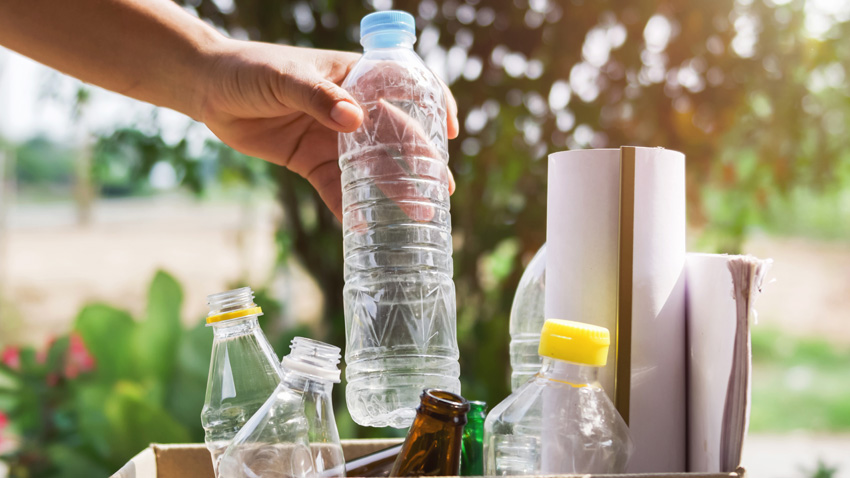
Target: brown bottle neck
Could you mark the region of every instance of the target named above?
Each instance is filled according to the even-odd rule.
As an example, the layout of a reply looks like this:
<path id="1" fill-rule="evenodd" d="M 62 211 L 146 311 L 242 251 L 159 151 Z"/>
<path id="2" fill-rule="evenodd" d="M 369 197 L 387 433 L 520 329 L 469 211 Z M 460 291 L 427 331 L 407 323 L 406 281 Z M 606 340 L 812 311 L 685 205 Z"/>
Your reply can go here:
<path id="1" fill-rule="evenodd" d="M 421 403 L 398 458 L 389 476 L 458 476 L 463 427 L 467 422 L 466 415 L 469 409 L 469 403 L 461 397 L 447 392 L 429 390 L 423 393 Z"/>

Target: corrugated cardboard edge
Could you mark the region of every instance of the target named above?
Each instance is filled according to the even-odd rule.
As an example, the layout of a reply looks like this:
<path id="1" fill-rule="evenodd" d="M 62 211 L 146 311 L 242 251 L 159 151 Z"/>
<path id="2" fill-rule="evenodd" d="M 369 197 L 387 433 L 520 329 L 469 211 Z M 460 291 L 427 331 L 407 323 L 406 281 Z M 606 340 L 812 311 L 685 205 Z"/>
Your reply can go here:
<path id="1" fill-rule="evenodd" d="M 213 478 L 212 466 L 208 451 L 203 444 L 153 444 L 137 455 L 110 478 Z M 734 473 L 660 473 L 605 475 L 550 475 L 551 477 L 570 478 L 649 478 L 653 477 L 664 478 L 746 478 L 745 468 L 738 468 Z M 370 440 L 341 440 L 346 461 L 369 453 L 401 443 L 402 439 L 374 439 Z"/>

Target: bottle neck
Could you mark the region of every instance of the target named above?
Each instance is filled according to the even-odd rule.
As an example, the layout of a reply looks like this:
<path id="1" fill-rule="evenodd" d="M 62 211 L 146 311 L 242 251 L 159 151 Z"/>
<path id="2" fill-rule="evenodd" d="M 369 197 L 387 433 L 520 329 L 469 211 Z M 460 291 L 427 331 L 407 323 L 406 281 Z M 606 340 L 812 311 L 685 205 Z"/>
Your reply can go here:
<path id="1" fill-rule="evenodd" d="M 361 39 L 361 43 L 365 51 L 369 51 L 378 49 L 399 48 L 404 48 L 412 50 L 416 39 L 414 35 L 405 32 L 391 31 L 382 32 L 378 31 L 367 35 Z"/>
<path id="2" fill-rule="evenodd" d="M 391 471 L 390 476 L 457 476 L 459 472 L 460 455 L 463 429 L 467 422 L 466 414 L 469 410 L 468 402 L 458 395 L 449 392 L 431 389 L 427 389 L 423 392 L 416 416 L 406 438 L 401 452 Z"/>
<path id="3" fill-rule="evenodd" d="M 438 422 L 455 425 L 465 425 L 467 421 L 467 414 L 470 409 L 469 402 L 461 396 L 445 391 L 433 389 L 426 389 L 420 397 L 420 404 L 417 410 L 417 414 L 416 419 L 428 417 Z"/>
<path id="4" fill-rule="evenodd" d="M 472 401 L 468 403 L 470 403 L 470 409 L 467 415 L 468 423 L 483 423 L 486 418 L 486 402 Z"/>
<path id="5" fill-rule="evenodd" d="M 329 380 L 325 380 L 311 374 L 307 374 L 289 369 L 283 366 L 281 385 L 292 390 L 305 393 L 324 394 L 330 394 L 332 390 L 333 382 Z"/>
<path id="6" fill-rule="evenodd" d="M 340 359 L 340 348 L 318 341 L 302 337 L 296 337 L 291 341 L 290 352 L 281 362 L 283 373 L 282 383 L 292 389 L 305 392 L 330 393 L 333 383 L 340 382 L 340 372 L 338 366 Z"/>
<path id="7" fill-rule="evenodd" d="M 546 379 L 569 384 L 575 386 L 598 386 L 598 377 L 601 367 L 592 366 L 545 357 L 543 357 L 542 365 L 538 375 Z"/>
<path id="8" fill-rule="evenodd" d="M 221 339 L 231 338 L 237 336 L 251 334 L 258 330 L 259 326 L 257 316 L 250 316 L 242 318 L 227 320 L 211 324 L 213 328 L 215 339 Z"/>

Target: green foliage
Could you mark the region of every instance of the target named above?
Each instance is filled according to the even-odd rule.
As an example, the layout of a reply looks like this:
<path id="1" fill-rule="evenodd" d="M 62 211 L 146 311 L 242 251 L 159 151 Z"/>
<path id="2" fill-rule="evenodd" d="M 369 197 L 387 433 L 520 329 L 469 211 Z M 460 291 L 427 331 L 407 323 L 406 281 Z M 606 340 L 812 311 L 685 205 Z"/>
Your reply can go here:
<path id="1" fill-rule="evenodd" d="M 823 460 L 819 459 L 816 465 L 814 470 L 801 470 L 804 476 L 808 478 L 832 478 L 837 475 L 839 469 L 837 467 L 831 466 L 824 462 Z"/>
<path id="2" fill-rule="evenodd" d="M 70 335 L 58 337 L 41 352 L 30 348 L 4 350 L 0 373 L 0 405 L 10 420 L 14 446 L 2 458 L 10 464 L 13 476 L 106 476 L 152 442 L 161 443 L 203 441 L 199 419 L 206 383 L 212 339 L 203 324 L 186 331 L 180 325 L 181 288 L 171 276 L 159 271 L 151 283 L 146 316 L 137 322 L 126 312 L 101 304 L 87 306 L 79 314 Z"/>
<path id="3" fill-rule="evenodd" d="M 213 183 L 226 185 L 237 183 L 254 187 L 268 183 L 266 166 L 264 162 L 253 161 L 216 141 L 205 141 L 199 153 L 190 150 L 188 139 L 184 138 L 175 144 L 167 144 L 157 132 L 147 133 L 132 128 L 118 129 L 107 136 L 100 137 L 94 150 L 93 173 L 103 195 L 123 195 L 144 193 L 150 190 L 149 178 L 152 170 L 159 163 L 167 164 L 174 169 L 179 184 L 198 194 Z"/>
<path id="4" fill-rule="evenodd" d="M 70 186 L 72 181 L 75 153 L 73 149 L 61 146 L 45 138 L 37 137 L 21 144 L 14 148 L 15 158 L 15 179 L 22 187 Z"/>
<path id="5" fill-rule="evenodd" d="M 757 327 L 752 334 L 753 370 L 752 412 L 750 428 L 752 432 L 786 432 L 796 430 L 814 430 L 830 432 L 850 430 L 850 382 L 846 381 L 847 371 L 850 367 L 850 347 L 840 347 L 818 338 L 795 337 L 775 330 Z"/>
<path id="6" fill-rule="evenodd" d="M 122 378 L 136 377 L 135 370 L 136 363 L 133 356 L 127 352 L 132 349 L 132 339 L 137 326 L 129 314 L 123 311 L 101 304 L 96 304 L 85 307 L 77 317 L 74 328 L 81 336 L 98 362 L 98 373 L 106 381 L 116 381 Z"/>
<path id="7" fill-rule="evenodd" d="M 137 364 L 144 364 L 144 369 L 151 377 L 153 383 L 160 384 L 167 384 L 172 374 L 172 368 L 176 361 L 178 349 L 178 342 L 181 337 L 182 329 L 180 322 L 180 307 L 182 303 L 182 293 L 178 284 L 172 277 L 162 272 L 157 272 L 149 290 L 148 309 L 146 318 L 138 323 L 138 327 L 133 339 L 133 349 Z M 159 392 L 164 394 L 164 389 Z"/>

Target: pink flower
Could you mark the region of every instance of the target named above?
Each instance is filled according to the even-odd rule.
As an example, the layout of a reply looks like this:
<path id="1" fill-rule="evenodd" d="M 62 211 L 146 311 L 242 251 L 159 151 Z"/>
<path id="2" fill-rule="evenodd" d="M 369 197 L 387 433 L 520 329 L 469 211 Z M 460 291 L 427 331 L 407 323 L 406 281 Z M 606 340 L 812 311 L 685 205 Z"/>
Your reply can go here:
<path id="1" fill-rule="evenodd" d="M 13 346 L 7 346 L 0 354 L 0 360 L 4 364 L 10 368 L 14 370 L 19 370 L 21 365 L 20 356 L 20 348 Z M 1 421 L 0 421 L 0 424 L 6 423 Z"/>
<path id="2" fill-rule="evenodd" d="M 76 332 L 72 332 L 69 337 L 70 341 L 65 364 L 64 375 L 70 379 L 74 379 L 82 373 L 89 372 L 95 368 L 95 359 L 89 352 L 81 336 Z"/>
<path id="3" fill-rule="evenodd" d="M 1 451 L 3 447 L 4 437 L 4 431 L 7 426 L 9 421 L 7 416 L 1 411 L 0 412 L 0 449 Z"/>

